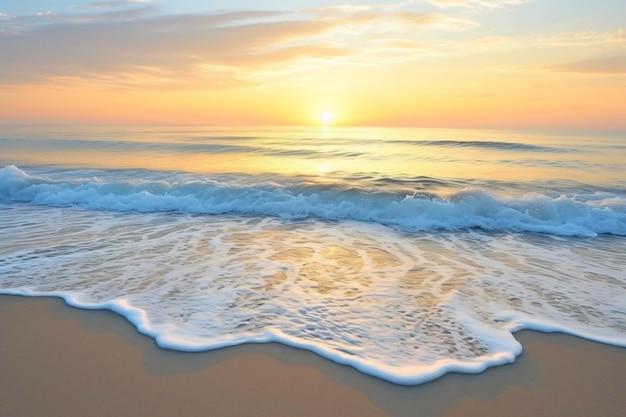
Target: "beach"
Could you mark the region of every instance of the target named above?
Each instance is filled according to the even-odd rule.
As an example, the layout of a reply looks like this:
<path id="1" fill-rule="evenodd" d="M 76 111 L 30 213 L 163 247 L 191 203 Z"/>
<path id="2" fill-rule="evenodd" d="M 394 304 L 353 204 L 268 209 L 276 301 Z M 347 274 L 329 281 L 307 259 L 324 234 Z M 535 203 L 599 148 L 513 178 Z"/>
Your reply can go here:
<path id="1" fill-rule="evenodd" d="M 351 368 L 339 365 L 309 352 L 276 344 L 251 344 L 198 353 L 183 353 L 158 348 L 153 340 L 140 334 L 120 316 L 109 311 L 88 311 L 68 307 L 61 299 L 0 296 L 0 416 L 200 416 L 424 416 L 621 416 L 626 406 L 626 349 L 591 342 L 567 335 L 522 331 L 515 335 L 524 347 L 524 351 L 514 364 L 491 368 L 479 375 L 450 373 L 432 382 L 416 386 L 399 386 L 362 374 Z"/>
<path id="2" fill-rule="evenodd" d="M 166 416 L 353 417 L 610 417 L 626 415 L 626 141 L 625 94 L 626 2 L 543 2 L 527 0 L 322 1 L 272 2 L 260 8 L 258 2 L 239 0 L 219 5 L 168 0 L 74 1 L 0 3 L 0 55 L 9 57 L 0 74 L 0 417 Z"/>

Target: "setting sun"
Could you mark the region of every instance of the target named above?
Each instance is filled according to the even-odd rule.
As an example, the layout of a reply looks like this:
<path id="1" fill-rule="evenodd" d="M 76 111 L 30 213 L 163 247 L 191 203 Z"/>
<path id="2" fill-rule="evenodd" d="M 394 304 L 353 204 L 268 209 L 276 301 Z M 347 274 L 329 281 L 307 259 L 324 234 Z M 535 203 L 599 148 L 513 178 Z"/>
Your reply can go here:
<path id="1" fill-rule="evenodd" d="M 320 116 L 322 124 L 327 125 L 333 122 L 333 115 L 331 111 L 327 109 L 325 109 L 321 114 L 321 116 Z"/>

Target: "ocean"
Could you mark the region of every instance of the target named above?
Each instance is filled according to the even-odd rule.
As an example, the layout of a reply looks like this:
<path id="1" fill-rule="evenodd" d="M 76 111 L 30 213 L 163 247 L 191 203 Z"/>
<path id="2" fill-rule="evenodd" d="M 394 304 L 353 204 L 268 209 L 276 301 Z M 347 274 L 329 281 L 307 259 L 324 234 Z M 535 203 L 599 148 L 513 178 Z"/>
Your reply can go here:
<path id="1" fill-rule="evenodd" d="M 112 309 L 165 349 L 203 351 L 247 343 L 276 342 L 306 350 L 396 384 L 420 384 L 451 371 L 473 373 L 513 361 L 523 351 L 514 334 L 522 329 L 567 333 L 602 343 L 626 347 L 626 133 L 394 128 L 138 126 L 74 127 L 17 127 L 0 126 L 0 293 L 30 296 L 55 296 L 80 309 Z"/>

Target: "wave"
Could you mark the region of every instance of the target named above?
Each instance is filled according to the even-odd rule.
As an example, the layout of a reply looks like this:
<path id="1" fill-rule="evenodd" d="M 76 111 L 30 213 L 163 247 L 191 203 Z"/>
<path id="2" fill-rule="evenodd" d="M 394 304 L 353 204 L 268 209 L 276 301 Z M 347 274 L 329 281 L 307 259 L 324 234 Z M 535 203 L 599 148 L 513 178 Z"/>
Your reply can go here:
<path id="1" fill-rule="evenodd" d="M 230 154 L 228 153 L 252 153 L 261 151 L 262 148 L 240 144 L 230 143 L 244 138 L 220 138 L 220 142 L 210 143 L 188 143 L 164 142 L 108 140 L 53 139 L 40 140 L 36 139 L 2 139 L 2 143 L 15 147 L 43 149 L 99 150 L 126 151 L 134 151 L 138 150 L 147 151 L 161 151 L 183 153 Z M 228 143 L 219 143 L 224 141 Z"/>
<path id="2" fill-rule="evenodd" d="M 257 146 L 251 145 L 249 140 L 258 139 L 253 137 L 222 136 L 220 137 L 204 137 L 192 139 L 188 138 L 183 142 L 179 141 L 152 141 L 146 140 L 138 141 L 118 139 L 100 140 L 94 139 L 86 140 L 78 138 L 74 139 L 48 139 L 44 140 L 23 138 L 18 139 L 0 138 L 2 142 L 13 147 L 31 147 L 57 149 L 100 149 L 121 151 L 138 150 L 153 150 L 186 153 L 226 154 L 231 153 L 258 153 L 266 155 L 283 156 L 328 157 L 328 151 L 321 152 L 310 149 L 285 149 L 281 146 L 282 142 L 276 140 Z M 472 140 L 395 140 L 361 139 L 359 143 L 371 145 L 378 145 L 382 143 L 397 144 L 420 147 L 477 148 L 487 150 L 515 151 L 539 153 L 569 153 L 577 151 L 571 148 L 545 146 L 515 142 Z M 327 145 L 345 144 L 353 141 L 348 138 L 335 138 L 326 142 Z M 346 151 L 337 153 L 336 156 L 351 157 L 362 156 L 363 152 Z M 313 142 L 320 145 L 320 138 L 301 138 L 301 142 Z"/>
<path id="3" fill-rule="evenodd" d="M 194 143 L 191 139 L 185 143 L 175 142 L 142 141 L 104 140 L 56 139 L 39 140 L 35 139 L 8 139 L 0 138 L 0 143 L 15 148 L 46 150 L 52 150 L 56 151 L 66 149 L 74 151 L 79 150 L 90 152 L 103 151 L 126 152 L 140 151 L 145 152 L 159 152 L 187 154 L 205 154 L 209 155 L 228 154 L 254 154 L 277 157 L 298 157 L 312 159 L 326 159 L 330 156 L 337 158 L 356 158 L 363 157 L 367 153 L 351 151 L 320 151 L 309 149 L 285 149 L 279 145 L 268 145 L 260 146 L 248 145 L 238 142 L 247 139 L 242 137 L 221 137 L 212 139 L 212 141 Z"/>
<path id="4" fill-rule="evenodd" d="M 217 215 L 226 214 L 268 216 L 286 219 L 314 218 L 332 221 L 352 220 L 377 223 L 409 231 L 456 230 L 471 228 L 520 232 L 533 232 L 565 236 L 596 237 L 599 233 L 626 236 L 626 193 L 604 192 L 551 196 L 530 192 L 519 198 L 504 199 L 496 197 L 484 189 L 467 188 L 444 197 L 431 194 L 404 195 L 392 192 L 364 190 L 353 186 L 271 182 L 267 181 L 253 183 L 230 180 L 223 177 L 207 178 L 177 175 L 112 175 L 104 170 L 99 177 L 84 178 L 75 174 L 69 179 L 57 179 L 44 175 L 31 175 L 12 164 L 0 169 L 0 202 L 20 202 L 60 207 L 79 207 L 87 209 L 126 212 L 174 212 Z"/>
<path id="5" fill-rule="evenodd" d="M 399 141 L 390 141 L 393 143 L 397 143 L 420 146 L 452 147 L 489 149 L 515 151 L 547 153 L 564 153 L 573 152 L 574 150 L 567 148 L 560 148 L 527 144 L 523 143 L 492 141 L 471 141 L 449 140 L 434 140 L 412 141 L 403 140 Z"/>

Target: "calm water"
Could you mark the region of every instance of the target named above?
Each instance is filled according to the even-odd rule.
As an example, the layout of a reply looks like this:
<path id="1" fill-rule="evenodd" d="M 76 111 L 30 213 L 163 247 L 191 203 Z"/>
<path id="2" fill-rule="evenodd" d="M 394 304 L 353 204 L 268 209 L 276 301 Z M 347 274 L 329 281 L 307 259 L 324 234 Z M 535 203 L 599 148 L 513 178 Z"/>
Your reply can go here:
<path id="1" fill-rule="evenodd" d="M 511 362 L 522 350 L 512 333 L 523 328 L 565 332 L 598 341 L 626 347 L 626 134 L 414 129 L 133 127 L 30 128 L 0 127 L 0 293 L 59 296 L 81 308 L 112 308 L 166 348 L 194 351 L 250 342 L 276 341 L 309 350 L 372 375 L 403 384 L 418 384 L 449 371 L 478 372 L 489 366 Z"/>

